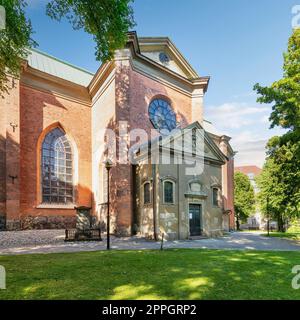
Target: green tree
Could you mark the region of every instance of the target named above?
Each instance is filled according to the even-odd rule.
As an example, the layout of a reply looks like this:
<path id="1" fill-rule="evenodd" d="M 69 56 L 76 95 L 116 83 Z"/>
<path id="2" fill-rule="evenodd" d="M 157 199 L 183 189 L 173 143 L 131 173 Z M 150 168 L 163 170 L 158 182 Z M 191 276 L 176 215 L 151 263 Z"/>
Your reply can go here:
<path id="1" fill-rule="evenodd" d="M 18 77 L 20 70 L 22 60 L 27 56 L 27 49 L 35 45 L 35 42 L 31 39 L 32 29 L 30 21 L 25 17 L 24 8 L 27 3 L 23 0 L 0 0 L 0 5 L 4 7 L 6 11 L 6 27 L 4 30 L 0 30 L 0 94 L 9 91 L 9 76 Z"/>
<path id="2" fill-rule="evenodd" d="M 299 208 L 299 190 L 298 185 L 300 177 L 300 173 L 299 168 L 294 161 L 294 157 L 296 145 L 288 143 L 279 147 L 279 143 L 280 137 L 274 137 L 269 140 L 267 147 L 268 149 L 268 156 L 261 174 L 255 179 L 260 190 L 257 199 L 262 213 L 267 217 L 277 221 L 278 225 L 278 231 L 283 232 L 285 231 L 285 222 L 298 216 Z M 268 207 L 267 204 L 267 198 L 268 200 Z"/>
<path id="3" fill-rule="evenodd" d="M 295 29 L 289 40 L 287 52 L 284 55 L 283 74 L 283 78 L 275 82 L 269 87 L 264 87 L 257 84 L 253 87 L 260 96 L 257 102 L 264 103 L 273 103 L 272 112 L 270 117 L 271 127 L 279 126 L 288 130 L 289 131 L 278 140 L 282 144 L 288 141 L 299 142 L 300 135 L 300 29 Z"/>
<path id="4" fill-rule="evenodd" d="M 47 13 L 50 17 L 59 21 L 64 17 L 72 23 L 74 29 L 79 29 L 83 28 L 86 32 L 92 35 L 96 43 L 96 56 L 97 60 L 106 61 L 112 58 L 115 50 L 122 48 L 126 42 L 128 30 L 134 26 L 133 11 L 130 5 L 133 0 L 77 0 L 51 0 L 47 6 Z"/>
<path id="5" fill-rule="evenodd" d="M 280 183 L 282 195 L 276 194 L 280 198 L 276 199 L 281 203 L 281 210 L 285 209 L 285 214 L 289 216 L 294 216 L 299 215 L 300 207 L 300 29 L 295 29 L 289 40 L 287 52 L 284 53 L 283 78 L 275 82 L 269 87 L 264 87 L 257 84 L 253 87 L 259 95 L 258 102 L 263 103 L 272 103 L 272 112 L 270 118 L 271 124 L 271 128 L 278 126 L 288 131 L 280 137 L 273 137 L 269 142 L 267 148 L 267 153 L 269 158 L 268 163 L 264 170 L 271 171 L 277 174 L 278 180 L 280 176 Z M 265 191 L 265 196 L 269 195 Z M 267 171 L 266 176 L 270 175 Z M 270 188 L 270 197 L 272 196 Z"/>
<path id="6" fill-rule="evenodd" d="M 71 22 L 74 29 L 83 29 L 87 32 L 92 35 L 96 43 L 96 56 L 97 60 L 104 62 L 112 58 L 115 50 L 123 47 L 126 43 L 128 30 L 134 26 L 133 11 L 131 6 L 132 0 L 49 0 L 46 11 L 51 18 L 59 21 L 64 18 Z M 26 0 L 0 0 L 0 4 L 6 9 L 6 29 L 0 31 L 0 93 L 9 90 L 8 79 L 8 74 L 18 78 L 22 60 L 26 58 L 29 49 L 37 44 L 31 39 L 33 31 L 30 20 L 26 18 L 24 10 L 26 4 Z"/>
<path id="7" fill-rule="evenodd" d="M 238 231 L 240 228 L 240 222 L 246 220 L 250 215 L 254 213 L 255 209 L 255 199 L 254 190 L 251 184 L 249 178 L 244 174 L 237 171 L 234 175 L 234 205 L 236 220 L 236 227 Z"/>

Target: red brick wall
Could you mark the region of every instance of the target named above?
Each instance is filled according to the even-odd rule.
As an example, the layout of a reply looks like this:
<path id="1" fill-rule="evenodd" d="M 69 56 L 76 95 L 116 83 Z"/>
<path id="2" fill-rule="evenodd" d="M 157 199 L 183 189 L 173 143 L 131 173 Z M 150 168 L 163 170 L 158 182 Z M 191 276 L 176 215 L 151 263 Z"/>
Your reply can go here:
<path id="1" fill-rule="evenodd" d="M 116 130 L 118 134 L 118 125 L 119 121 L 128 121 L 128 131 L 135 129 L 143 129 L 147 132 L 150 140 L 150 132 L 153 127 L 149 119 L 148 112 L 149 103 L 156 97 L 165 97 L 170 100 L 172 107 L 178 116 L 177 120 L 183 127 L 191 123 L 191 98 L 177 91 L 134 71 L 126 64 L 126 63 L 120 62 L 116 64 Z M 118 164 L 111 172 L 111 213 L 116 216 L 117 228 L 117 233 L 124 234 L 129 234 L 133 220 L 133 199 L 134 195 L 132 177 L 132 168 L 131 164 Z M 136 143 L 127 141 L 127 148 Z"/>
<path id="2" fill-rule="evenodd" d="M 6 214 L 6 223 L 10 225 L 13 228 L 18 228 L 20 209 L 19 211 L 20 187 L 20 163 L 19 159 L 20 155 L 19 144 L 20 131 L 19 116 L 19 81 L 15 79 L 9 79 L 9 83 L 11 88 L 10 92 L 4 95 L 4 99 L 0 100 L 1 109 L 0 134 L 0 215 Z"/>
<path id="3" fill-rule="evenodd" d="M 228 185 L 228 193 L 227 208 L 231 210 L 232 213 L 230 217 L 230 226 L 233 230 L 235 227 L 235 222 L 234 199 L 234 158 L 231 158 L 228 163 L 227 165 Z"/>
<path id="4" fill-rule="evenodd" d="M 78 184 L 76 187 L 76 205 L 81 206 L 91 206 L 92 191 L 91 190 L 91 111 L 90 107 L 74 102 L 54 96 L 54 95 L 23 86 L 21 86 L 20 95 L 20 123 L 21 133 L 20 137 L 21 149 L 21 215 L 23 220 L 27 216 L 45 216 L 49 217 L 54 216 L 75 217 L 75 210 L 65 209 L 38 209 L 37 207 L 40 203 L 40 175 L 39 171 L 40 167 L 40 153 L 41 135 L 46 134 L 45 129 L 54 127 L 59 123 L 76 145 L 78 152 Z"/>
<path id="5" fill-rule="evenodd" d="M 177 115 L 177 121 L 180 122 L 182 127 L 184 127 L 192 122 L 191 103 L 191 98 L 186 95 L 134 71 L 131 71 L 130 101 L 130 110 L 131 120 L 130 124 L 131 128 L 141 128 L 150 133 L 150 128 L 154 129 L 149 119 L 148 110 L 149 103 L 156 97 L 165 97 L 169 99 L 173 108 Z"/>
<path id="6" fill-rule="evenodd" d="M 6 104 L 4 98 L 0 98 L 0 229 L 3 229 L 5 225 L 6 211 Z"/>

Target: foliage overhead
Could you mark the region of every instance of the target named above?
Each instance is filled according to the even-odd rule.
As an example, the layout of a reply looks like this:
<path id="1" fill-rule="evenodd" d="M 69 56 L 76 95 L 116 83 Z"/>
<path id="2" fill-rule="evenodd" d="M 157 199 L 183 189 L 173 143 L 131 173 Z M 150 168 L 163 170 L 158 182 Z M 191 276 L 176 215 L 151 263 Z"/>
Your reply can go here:
<path id="1" fill-rule="evenodd" d="M 31 39 L 32 31 L 30 20 L 26 19 L 24 9 L 27 3 L 23 0 L 0 0 L 0 5 L 4 7 L 6 11 L 6 27 L 4 30 L 0 30 L 0 94 L 6 92 L 10 89 L 9 79 L 8 75 L 15 77 L 19 77 L 20 68 L 22 60 L 27 56 L 27 48 L 35 46 L 35 42 Z"/>
<path id="2" fill-rule="evenodd" d="M 112 58 L 115 50 L 122 48 L 126 43 L 128 30 L 134 26 L 133 11 L 131 6 L 132 0 L 49 0 L 47 6 L 46 13 L 52 18 L 59 21 L 64 17 L 72 23 L 74 29 L 83 29 L 87 32 L 92 35 L 96 43 L 96 59 L 104 62 Z M 19 77 L 22 60 L 26 58 L 29 49 L 37 45 L 31 38 L 33 32 L 30 20 L 26 18 L 24 10 L 27 4 L 26 0 L 0 0 L 0 4 L 6 9 L 6 30 L 0 30 L 0 93 L 8 92 L 10 88 L 8 74 L 14 77 Z"/>
<path id="3" fill-rule="evenodd" d="M 47 14 L 52 18 L 59 21 L 64 17 L 71 23 L 74 29 L 79 29 L 83 28 L 86 32 L 92 35 L 96 43 L 96 59 L 104 62 L 112 58 L 115 50 L 122 48 L 126 44 L 128 30 L 134 26 L 133 13 L 132 7 L 129 4 L 134 0 L 103 0 L 99 1 L 91 0 L 51 0 L 47 6 Z"/>
<path id="4" fill-rule="evenodd" d="M 235 213 L 237 225 L 237 229 L 239 230 L 240 222 L 244 220 L 252 214 L 254 213 L 255 209 L 255 199 L 254 190 L 252 186 L 248 177 L 244 174 L 240 172 L 236 172 L 234 175 L 234 196 L 235 194 L 234 205 Z"/>

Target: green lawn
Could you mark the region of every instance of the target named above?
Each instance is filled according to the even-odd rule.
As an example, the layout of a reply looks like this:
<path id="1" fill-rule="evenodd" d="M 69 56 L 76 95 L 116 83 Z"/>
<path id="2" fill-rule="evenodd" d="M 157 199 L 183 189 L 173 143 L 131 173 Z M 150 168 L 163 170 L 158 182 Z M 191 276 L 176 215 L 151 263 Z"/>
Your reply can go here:
<path id="1" fill-rule="evenodd" d="M 292 266 L 300 264 L 300 252 L 271 252 L 185 249 L 175 250 L 159 251 L 121 251 L 34 255 L 0 256 L 0 264 L 6 268 L 7 276 L 7 290 L 0 290 L 0 299 L 300 299 L 300 290 L 293 290 L 290 283 L 295 275 L 291 273 Z"/>
<path id="2" fill-rule="evenodd" d="M 295 240 L 300 240 L 300 233 L 298 232 L 284 232 L 286 233 L 280 232 L 270 232 L 269 236 L 272 237 L 285 238 Z M 268 234 L 266 233 L 261 234 L 264 236 L 268 236 Z"/>

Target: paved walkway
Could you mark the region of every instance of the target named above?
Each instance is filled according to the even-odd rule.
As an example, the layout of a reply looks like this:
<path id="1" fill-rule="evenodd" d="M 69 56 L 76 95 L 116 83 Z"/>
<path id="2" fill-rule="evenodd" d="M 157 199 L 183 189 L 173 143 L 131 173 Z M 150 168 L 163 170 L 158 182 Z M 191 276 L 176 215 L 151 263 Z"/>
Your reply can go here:
<path id="1" fill-rule="evenodd" d="M 82 242 L 66 243 L 63 241 L 64 237 L 64 230 L 34 230 L 35 231 L 0 232 L 0 255 L 26 254 L 37 253 L 47 253 L 72 252 L 89 251 L 106 250 L 106 241 L 98 242 Z M 300 242 L 285 239 L 275 238 L 269 238 L 259 235 L 263 232 L 235 232 L 223 237 L 197 240 L 165 241 L 164 248 L 192 248 L 250 250 L 268 250 L 291 251 L 300 251 Z M 122 250 L 160 249 L 160 242 L 149 241 L 136 237 L 120 238 L 112 237 L 111 242 L 112 249 Z"/>

